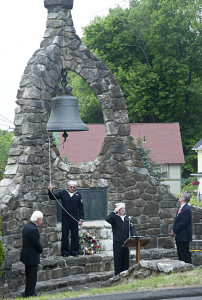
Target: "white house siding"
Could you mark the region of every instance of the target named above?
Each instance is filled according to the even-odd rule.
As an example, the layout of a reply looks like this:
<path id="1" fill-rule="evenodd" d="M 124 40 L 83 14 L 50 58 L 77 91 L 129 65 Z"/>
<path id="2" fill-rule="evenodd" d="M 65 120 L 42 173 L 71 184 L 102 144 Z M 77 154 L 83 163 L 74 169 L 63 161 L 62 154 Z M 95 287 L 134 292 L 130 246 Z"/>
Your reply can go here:
<path id="1" fill-rule="evenodd" d="M 174 194 L 180 193 L 181 191 L 181 165 L 179 164 L 171 164 L 169 165 L 168 166 L 168 178 L 164 180 L 164 183 L 169 186 L 170 192 L 172 192 Z"/>
<path id="2" fill-rule="evenodd" d="M 198 172 L 202 172 L 202 150 L 198 150 L 197 153 L 198 151 Z"/>
<path id="3" fill-rule="evenodd" d="M 197 152 L 198 158 L 198 173 L 202 172 L 202 150 L 198 150 Z M 200 183 L 198 189 L 199 187 L 200 198 L 202 202 L 202 177 L 199 177 L 198 179 Z"/>

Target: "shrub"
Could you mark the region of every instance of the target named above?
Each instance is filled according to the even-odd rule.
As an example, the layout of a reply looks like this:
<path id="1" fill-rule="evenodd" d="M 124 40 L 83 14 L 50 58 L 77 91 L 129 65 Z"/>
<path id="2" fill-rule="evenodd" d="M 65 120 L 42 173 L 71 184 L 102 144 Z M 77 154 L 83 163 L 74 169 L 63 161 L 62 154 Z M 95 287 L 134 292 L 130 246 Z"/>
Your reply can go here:
<path id="1" fill-rule="evenodd" d="M 192 204 L 196 206 L 202 207 L 202 202 L 199 202 L 199 200 L 196 195 L 197 195 L 197 191 L 198 185 L 197 177 L 193 177 L 195 178 L 190 178 L 184 182 L 184 184 L 182 186 L 182 192 L 186 192 L 190 193 L 191 197 L 190 202 L 190 204 Z"/>
<path id="2" fill-rule="evenodd" d="M 195 191 L 197 188 L 197 186 L 192 184 L 192 182 L 197 181 L 197 177 L 192 177 L 194 178 L 188 178 L 190 179 L 186 180 L 182 186 L 182 192 L 186 192 L 191 193 L 195 192 Z"/>

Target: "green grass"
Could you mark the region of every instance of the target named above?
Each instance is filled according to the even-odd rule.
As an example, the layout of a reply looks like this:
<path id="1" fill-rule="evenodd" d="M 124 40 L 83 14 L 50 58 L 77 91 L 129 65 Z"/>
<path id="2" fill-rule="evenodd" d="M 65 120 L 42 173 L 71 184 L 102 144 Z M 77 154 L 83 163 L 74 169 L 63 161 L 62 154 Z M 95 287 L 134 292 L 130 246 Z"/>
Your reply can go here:
<path id="1" fill-rule="evenodd" d="M 60 293 L 56 294 L 44 294 L 41 296 L 29 298 L 31 299 L 42 300 L 60 299 L 77 297 L 99 295 L 104 294 L 128 292 L 133 291 L 151 290 L 163 288 L 195 286 L 202 286 L 202 267 L 198 267 L 191 271 L 187 272 L 170 274 L 171 275 L 162 275 L 150 277 L 143 279 L 135 279 L 131 282 L 126 284 L 120 284 L 115 286 L 99 288 L 93 288 L 87 291 L 67 292 Z M 15 298 L 15 300 L 21 300 L 24 298 Z M 11 300 L 11 298 L 8 299 Z"/>

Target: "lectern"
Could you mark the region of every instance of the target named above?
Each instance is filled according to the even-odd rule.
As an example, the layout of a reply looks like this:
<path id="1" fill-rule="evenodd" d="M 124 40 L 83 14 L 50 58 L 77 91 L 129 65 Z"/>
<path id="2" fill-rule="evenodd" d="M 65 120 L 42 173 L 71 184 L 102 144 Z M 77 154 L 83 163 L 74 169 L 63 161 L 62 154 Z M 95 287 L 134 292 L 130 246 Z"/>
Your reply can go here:
<path id="1" fill-rule="evenodd" d="M 142 236 L 132 236 L 130 237 L 126 240 L 122 246 L 123 247 L 136 247 L 136 262 L 137 264 L 140 260 L 140 250 L 141 246 L 143 247 L 149 243 L 152 239 L 151 238 L 147 238 Z"/>

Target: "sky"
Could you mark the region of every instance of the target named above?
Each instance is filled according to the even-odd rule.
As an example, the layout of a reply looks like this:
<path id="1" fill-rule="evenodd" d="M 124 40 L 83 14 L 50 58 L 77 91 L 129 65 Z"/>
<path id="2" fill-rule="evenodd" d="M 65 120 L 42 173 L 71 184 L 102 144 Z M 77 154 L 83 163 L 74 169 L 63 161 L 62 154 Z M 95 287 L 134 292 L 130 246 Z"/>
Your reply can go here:
<path id="1" fill-rule="evenodd" d="M 44 6 L 44 0 L 16 0 L 12 1 L 2 1 L 1 6 L 0 29 L 0 35 L 1 39 L 0 46 L 0 129 L 5 130 L 12 130 L 14 127 L 14 118 L 16 105 L 15 101 L 21 78 L 28 61 L 36 50 L 40 48 L 40 42 L 42 41 L 46 26 L 47 10 Z M 87 25 L 93 20 L 95 16 L 103 16 L 108 14 L 109 8 L 113 8 L 118 5 L 122 7 L 128 7 L 129 1 L 127 0 L 74 0 L 74 5 L 72 11 L 72 16 L 76 32 L 81 39 L 82 35 L 82 27 Z"/>

